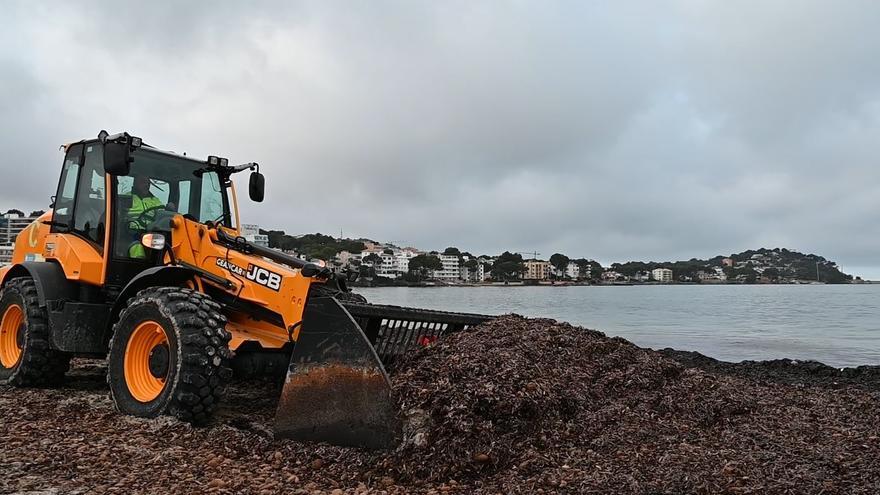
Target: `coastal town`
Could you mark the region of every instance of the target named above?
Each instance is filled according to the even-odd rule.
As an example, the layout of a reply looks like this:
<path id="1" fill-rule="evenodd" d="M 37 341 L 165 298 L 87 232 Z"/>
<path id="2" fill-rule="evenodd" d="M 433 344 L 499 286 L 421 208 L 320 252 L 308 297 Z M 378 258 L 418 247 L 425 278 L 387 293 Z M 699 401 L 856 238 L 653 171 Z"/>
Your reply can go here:
<path id="1" fill-rule="evenodd" d="M 339 272 L 358 272 L 361 285 L 435 286 L 440 285 L 558 285 L 586 284 L 595 285 L 662 284 L 686 283 L 691 284 L 756 284 L 861 283 L 861 279 L 841 272 L 836 263 L 817 255 L 801 253 L 782 248 L 753 250 L 709 259 L 669 262 L 640 262 L 614 263 L 606 267 L 594 260 L 582 257 L 576 258 L 560 253 L 555 253 L 543 260 L 537 252 L 504 252 L 498 255 L 475 255 L 454 247 L 448 247 L 441 251 L 420 249 L 366 239 L 342 239 L 320 234 L 288 235 L 282 231 L 264 230 L 257 225 L 243 223 L 240 232 L 245 239 L 258 245 L 274 248 L 305 259 L 320 259 Z M 35 211 L 26 216 L 21 210 L 9 210 L 0 216 L 0 266 L 11 262 L 16 235 L 45 212 Z"/>
<path id="2" fill-rule="evenodd" d="M 544 259 L 536 252 L 504 252 L 498 255 L 475 255 L 453 246 L 440 250 L 425 250 L 366 239 L 342 239 L 320 234 L 290 236 L 281 231 L 264 231 L 255 226 L 244 226 L 242 233 L 248 240 L 291 253 L 306 259 L 322 259 L 335 270 L 341 272 L 357 271 L 364 285 L 562 285 L 571 284 L 610 285 L 633 284 L 776 284 L 861 283 L 862 279 L 841 272 L 837 264 L 818 255 L 801 253 L 783 248 L 751 250 L 704 260 L 693 259 L 686 261 L 613 263 L 607 267 L 592 259 L 555 253 Z"/>

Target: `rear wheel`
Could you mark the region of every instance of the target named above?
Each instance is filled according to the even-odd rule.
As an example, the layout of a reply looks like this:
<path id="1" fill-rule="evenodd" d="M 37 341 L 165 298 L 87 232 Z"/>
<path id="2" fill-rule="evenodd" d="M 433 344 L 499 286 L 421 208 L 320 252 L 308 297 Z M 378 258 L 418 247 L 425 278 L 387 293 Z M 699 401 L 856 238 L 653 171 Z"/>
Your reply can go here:
<path id="1" fill-rule="evenodd" d="M 225 329 L 226 319 L 220 311 L 220 305 L 204 294 L 186 288 L 164 287 L 143 290 L 127 304 L 115 326 L 110 346 L 108 377 L 111 395 L 118 410 L 124 413 L 144 417 L 153 417 L 163 414 L 170 414 L 198 425 L 206 422 L 217 406 L 232 375 L 230 364 L 231 352 L 228 347 L 230 335 Z"/>
<path id="2" fill-rule="evenodd" d="M 49 329 L 46 309 L 40 307 L 35 282 L 30 278 L 18 278 L 10 281 L 4 288 L 0 297 L 0 383 L 7 383 L 17 386 L 49 386 L 61 383 L 69 367 L 70 355 L 50 348 Z"/>

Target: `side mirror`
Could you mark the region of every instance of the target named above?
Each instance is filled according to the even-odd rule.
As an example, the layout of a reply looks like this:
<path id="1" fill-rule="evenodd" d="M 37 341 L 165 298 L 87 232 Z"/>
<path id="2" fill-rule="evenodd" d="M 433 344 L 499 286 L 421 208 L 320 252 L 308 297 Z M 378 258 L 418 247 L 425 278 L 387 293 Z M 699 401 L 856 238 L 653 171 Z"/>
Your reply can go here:
<path id="1" fill-rule="evenodd" d="M 264 200 L 265 188 L 265 180 L 263 175 L 258 172 L 252 172 L 249 179 L 249 195 L 251 200 L 255 202 L 261 202 Z"/>
<path id="2" fill-rule="evenodd" d="M 129 175 L 132 160 L 130 154 L 131 150 L 128 143 L 108 142 L 104 144 L 103 160 L 105 173 L 116 176 L 124 176 Z"/>

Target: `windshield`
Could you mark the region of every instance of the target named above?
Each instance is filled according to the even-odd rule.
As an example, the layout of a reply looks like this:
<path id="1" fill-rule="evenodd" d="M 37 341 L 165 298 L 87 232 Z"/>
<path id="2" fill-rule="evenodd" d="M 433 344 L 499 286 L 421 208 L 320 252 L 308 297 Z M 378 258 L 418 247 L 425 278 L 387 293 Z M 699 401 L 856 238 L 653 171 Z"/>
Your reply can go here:
<path id="1" fill-rule="evenodd" d="M 129 175 L 114 177 L 114 184 L 117 218 L 117 239 L 115 252 L 119 256 L 136 258 L 142 256 L 139 240 L 143 233 L 156 230 L 167 230 L 163 223 L 177 214 L 202 223 L 213 222 L 232 227 L 227 196 L 220 177 L 216 172 L 204 170 L 205 163 L 141 147 L 132 154 L 133 161 Z"/>

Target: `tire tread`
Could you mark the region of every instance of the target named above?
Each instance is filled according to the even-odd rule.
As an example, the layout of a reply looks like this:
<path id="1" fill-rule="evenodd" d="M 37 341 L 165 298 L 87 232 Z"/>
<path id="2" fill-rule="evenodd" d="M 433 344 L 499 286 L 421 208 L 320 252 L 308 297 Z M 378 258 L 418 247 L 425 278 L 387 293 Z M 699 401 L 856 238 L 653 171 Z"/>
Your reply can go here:
<path id="1" fill-rule="evenodd" d="M 171 320 L 176 328 L 165 331 L 175 331 L 180 349 L 176 385 L 164 412 L 198 426 L 207 422 L 217 403 L 221 401 L 231 374 L 232 353 L 229 349 L 230 334 L 224 329 L 228 319 L 220 312 L 221 306 L 208 296 L 188 288 L 159 287 L 142 290 L 132 299 L 123 311 L 113 330 L 114 339 L 120 334 L 119 327 L 131 309 L 146 304 L 154 304 Z"/>
<path id="2" fill-rule="evenodd" d="M 3 289 L 4 296 L 7 291 L 17 292 L 23 301 L 27 324 L 26 345 L 19 363 L 7 380 L 9 384 L 20 387 L 47 387 L 56 386 L 62 383 L 70 365 L 71 354 L 53 349 L 50 343 L 50 333 L 48 316 L 45 308 L 40 307 L 38 294 L 35 281 L 28 277 L 22 277 L 11 280 Z"/>

